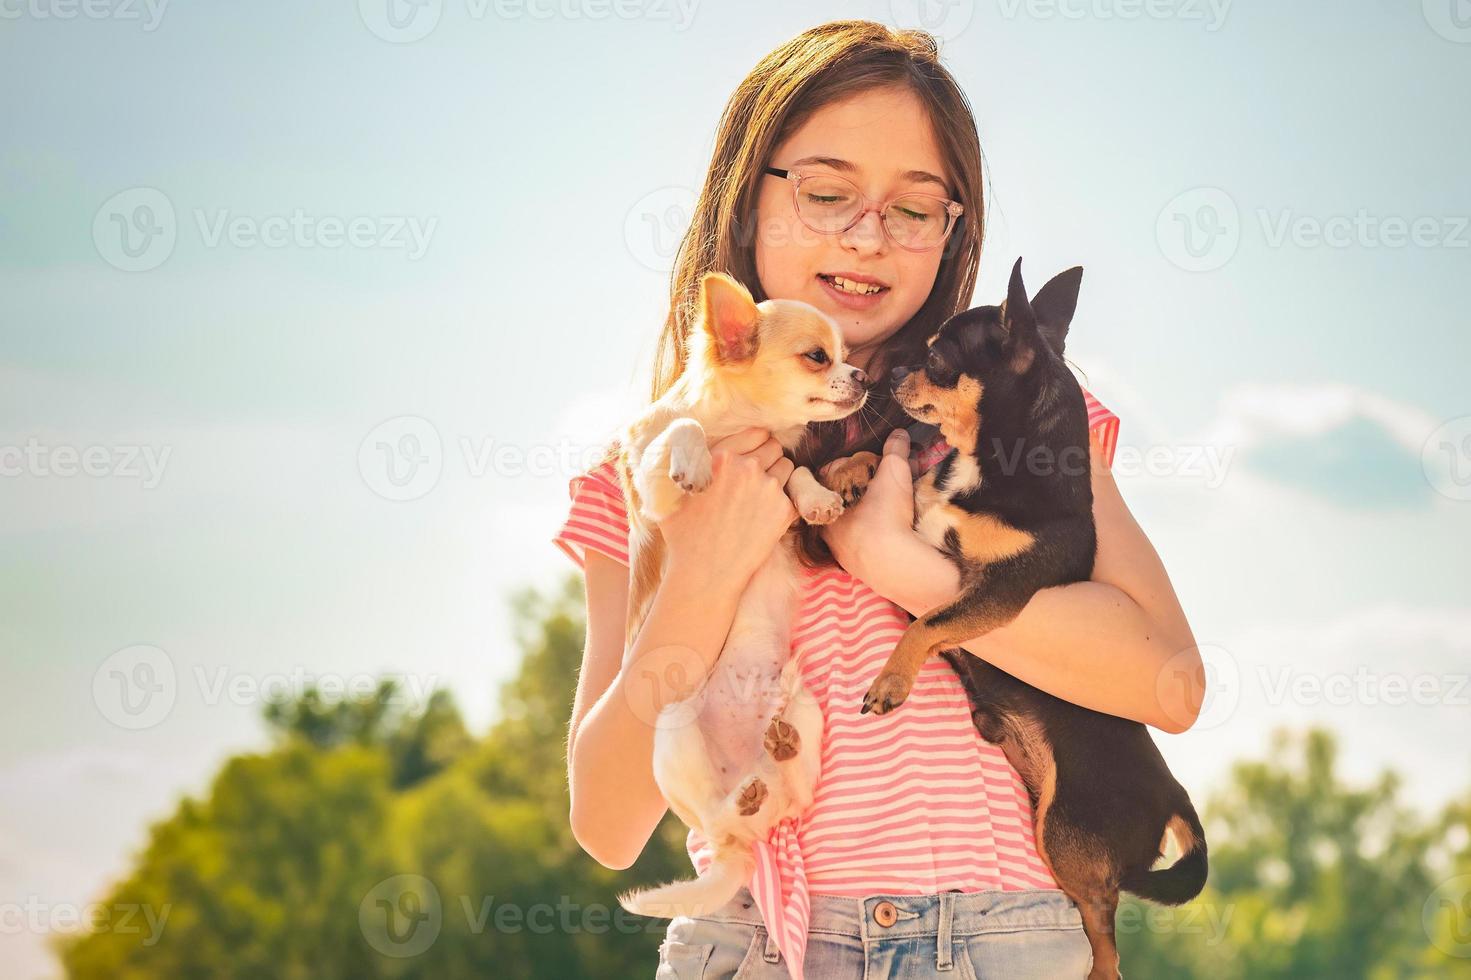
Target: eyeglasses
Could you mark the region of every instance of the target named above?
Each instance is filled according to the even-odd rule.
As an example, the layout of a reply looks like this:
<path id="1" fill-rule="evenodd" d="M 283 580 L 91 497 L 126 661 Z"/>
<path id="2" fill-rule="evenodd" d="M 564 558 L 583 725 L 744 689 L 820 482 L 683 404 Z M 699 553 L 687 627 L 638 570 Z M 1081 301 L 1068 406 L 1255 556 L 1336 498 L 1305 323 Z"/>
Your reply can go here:
<path id="1" fill-rule="evenodd" d="M 882 203 L 869 201 L 855 184 L 843 177 L 826 173 L 811 173 L 767 167 L 764 173 L 791 181 L 795 211 L 804 226 L 820 234 L 840 234 L 854 227 L 869 210 L 877 210 L 885 231 L 895 244 L 909 251 L 923 252 L 939 247 L 952 231 L 964 209 L 960 203 L 937 196 L 920 193 L 907 193 Z"/>

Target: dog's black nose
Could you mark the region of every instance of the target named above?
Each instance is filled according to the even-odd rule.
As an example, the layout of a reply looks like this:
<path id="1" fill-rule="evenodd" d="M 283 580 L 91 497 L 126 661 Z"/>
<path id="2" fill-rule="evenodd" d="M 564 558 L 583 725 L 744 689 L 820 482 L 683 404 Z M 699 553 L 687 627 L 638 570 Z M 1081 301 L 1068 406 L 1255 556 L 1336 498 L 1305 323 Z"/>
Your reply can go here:
<path id="1" fill-rule="evenodd" d="M 911 373 L 911 369 L 904 366 L 899 366 L 892 369 L 890 377 L 890 381 L 892 385 L 898 385 Z"/>
<path id="2" fill-rule="evenodd" d="M 853 378 L 856 383 L 866 389 L 872 386 L 871 378 L 861 369 L 853 368 Z"/>

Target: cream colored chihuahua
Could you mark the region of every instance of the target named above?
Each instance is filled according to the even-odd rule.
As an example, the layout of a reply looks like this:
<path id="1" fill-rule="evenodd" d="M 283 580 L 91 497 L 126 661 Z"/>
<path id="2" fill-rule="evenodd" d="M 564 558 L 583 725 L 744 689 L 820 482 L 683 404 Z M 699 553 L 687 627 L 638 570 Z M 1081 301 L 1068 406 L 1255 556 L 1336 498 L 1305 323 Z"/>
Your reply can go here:
<path id="1" fill-rule="evenodd" d="M 674 813 L 713 845 L 713 861 L 698 878 L 620 896 L 621 905 L 635 913 L 663 917 L 709 913 L 729 900 L 749 878 L 752 868 L 751 845 L 785 817 L 798 815 L 810 805 L 820 768 L 822 718 L 818 705 L 803 687 L 789 647 L 796 592 L 795 533 L 790 530 L 746 586 L 720 657 L 703 685 L 662 710 L 657 723 L 653 760 L 655 780 Z M 666 394 L 624 433 L 618 462 L 630 519 L 630 588 L 627 641 L 631 648 L 664 571 L 665 547 L 656 525 L 678 507 L 686 494 L 704 491 L 712 480 L 711 444 L 747 427 L 767 428 L 787 451 L 797 447 L 809 422 L 842 419 L 865 404 L 868 381 L 862 371 L 845 363 L 846 352 L 838 324 L 808 304 L 784 299 L 757 303 L 742 285 L 722 273 L 707 273 L 700 283 L 700 327 L 691 332 L 685 371 Z M 843 497 L 821 485 L 808 468 L 797 467 L 784 486 L 801 520 L 826 524 L 843 513 Z"/>

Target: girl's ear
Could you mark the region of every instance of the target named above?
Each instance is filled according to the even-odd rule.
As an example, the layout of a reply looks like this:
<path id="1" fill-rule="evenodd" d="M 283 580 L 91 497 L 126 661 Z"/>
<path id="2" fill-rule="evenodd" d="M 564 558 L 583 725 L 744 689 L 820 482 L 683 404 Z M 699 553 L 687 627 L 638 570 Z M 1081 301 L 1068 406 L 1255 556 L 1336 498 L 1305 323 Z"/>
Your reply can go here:
<path id="1" fill-rule="evenodd" d="M 701 280 L 702 321 L 705 329 L 714 342 L 714 349 L 720 362 L 742 362 L 754 358 L 758 342 L 756 326 L 758 315 L 757 307 L 748 290 L 733 278 L 723 273 L 709 271 Z"/>

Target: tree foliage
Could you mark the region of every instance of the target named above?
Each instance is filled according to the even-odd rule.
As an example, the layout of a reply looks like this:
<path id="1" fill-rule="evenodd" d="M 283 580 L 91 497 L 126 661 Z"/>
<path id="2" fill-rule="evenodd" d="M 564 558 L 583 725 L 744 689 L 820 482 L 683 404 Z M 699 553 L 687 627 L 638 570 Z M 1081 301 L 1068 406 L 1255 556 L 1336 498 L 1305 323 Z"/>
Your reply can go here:
<path id="1" fill-rule="evenodd" d="M 611 978 L 650 976 L 664 922 L 631 917 L 616 906 L 615 893 L 634 884 L 689 874 L 681 825 L 669 817 L 630 872 L 604 870 L 578 848 L 568 824 L 564 737 L 583 646 L 583 599 L 578 578 L 551 595 L 525 592 L 514 599 L 521 670 L 503 689 L 497 722 L 483 738 L 470 737 L 448 692 L 413 706 L 387 681 L 369 698 L 329 698 L 317 689 L 265 709 L 275 743 L 269 751 L 230 759 L 201 799 L 185 798 L 170 817 L 156 824 L 130 872 L 103 901 L 111 910 L 142 909 L 127 929 L 117 914 L 89 933 L 65 938 L 57 947 L 67 974 L 80 980 L 163 978 L 478 978 L 482 977 Z M 1269 759 L 1241 762 L 1204 811 L 1211 848 L 1211 878 L 1203 895 L 1175 910 L 1126 900 L 1119 916 L 1124 973 L 1144 978 L 1471 977 L 1471 945 L 1471 794 L 1431 820 L 1402 804 L 1392 774 L 1369 787 L 1349 787 L 1335 773 L 1335 741 L 1327 732 L 1279 733 Z"/>

